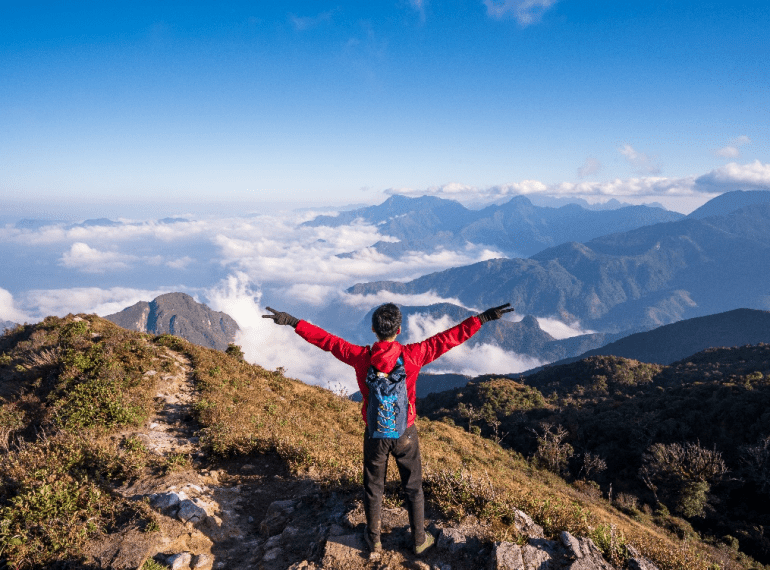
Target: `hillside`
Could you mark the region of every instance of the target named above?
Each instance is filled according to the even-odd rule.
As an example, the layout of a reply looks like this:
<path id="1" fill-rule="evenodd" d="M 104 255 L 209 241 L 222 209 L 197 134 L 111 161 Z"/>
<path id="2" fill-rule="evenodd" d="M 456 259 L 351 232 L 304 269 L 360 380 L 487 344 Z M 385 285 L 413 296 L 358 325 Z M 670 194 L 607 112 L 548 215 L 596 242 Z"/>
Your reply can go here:
<path id="1" fill-rule="evenodd" d="M 225 313 L 214 311 L 204 304 L 198 303 L 189 295 L 182 293 L 168 293 L 157 297 L 151 302 L 142 301 L 117 313 L 106 316 L 105 318 L 126 329 L 155 334 L 172 334 L 186 339 L 195 344 L 224 351 L 233 340 L 239 328 L 234 319 Z"/>
<path id="2" fill-rule="evenodd" d="M 408 282 L 375 282 L 358 284 L 347 290 L 353 294 L 374 294 L 380 291 L 408 294 L 432 293 L 448 298 L 458 298 L 465 306 L 482 307 L 509 300 L 519 313 L 541 316 L 557 316 L 568 322 L 579 321 L 583 327 L 604 332 L 642 331 L 685 319 L 742 308 L 768 310 L 765 282 L 770 278 L 770 204 L 757 204 L 720 216 L 663 223 L 602 237 L 583 243 L 566 243 L 543 251 L 527 259 L 496 259 L 426 275 Z"/>
<path id="3" fill-rule="evenodd" d="M 596 356 L 560 366 L 552 366 L 518 381 L 498 378 L 479 379 L 461 388 L 428 397 L 419 402 L 419 410 L 431 419 L 449 421 L 503 441 L 505 445 L 569 478 L 593 480 L 604 492 L 614 492 L 632 517 L 639 513 L 676 513 L 689 522 L 677 525 L 679 534 L 691 536 L 694 531 L 734 543 L 764 563 L 770 563 L 770 542 L 767 537 L 770 507 L 770 417 L 770 344 L 708 350 L 665 367 L 611 356 Z"/>
<path id="4" fill-rule="evenodd" d="M 319 216 L 303 225 L 338 227 L 360 219 L 377 226 L 382 234 L 398 238 L 398 242 L 379 242 L 373 245 L 379 252 L 397 258 L 408 251 L 432 251 L 437 248 L 463 248 L 467 242 L 490 246 L 510 256 L 525 257 L 552 246 L 571 241 L 583 242 L 606 234 L 626 231 L 648 225 L 681 219 L 683 215 L 656 207 L 642 206 L 628 206 L 607 210 L 590 210 L 576 204 L 568 204 L 557 208 L 536 206 L 525 196 L 518 196 L 501 205 L 492 205 L 480 210 L 471 210 L 454 201 L 428 196 L 413 198 L 395 195 L 389 198 L 382 204 L 340 213 L 336 216 Z"/>
<path id="5" fill-rule="evenodd" d="M 586 485 L 572 485 L 490 440 L 443 422 L 419 419 L 430 529 L 440 536 L 439 545 L 420 563 L 403 547 L 405 520 L 395 485 L 388 484 L 385 551 L 379 563 L 362 558 L 360 494 L 362 424 L 358 405 L 327 390 L 310 386 L 242 361 L 236 349 L 226 353 L 204 348 L 173 336 L 131 332 L 93 315 L 70 315 L 23 327 L 0 338 L 0 558 L 13 568 L 191 568 L 342 569 L 451 567 L 458 570 L 486 567 L 506 568 L 505 556 L 533 556 L 555 569 L 610 568 L 584 537 L 590 537 L 615 567 L 654 568 L 643 554 L 665 569 L 749 568 L 752 562 L 730 548 L 707 544 L 694 535 L 682 539 L 644 513 L 631 518 Z M 681 519 L 669 516 L 658 520 L 670 526 Z"/>

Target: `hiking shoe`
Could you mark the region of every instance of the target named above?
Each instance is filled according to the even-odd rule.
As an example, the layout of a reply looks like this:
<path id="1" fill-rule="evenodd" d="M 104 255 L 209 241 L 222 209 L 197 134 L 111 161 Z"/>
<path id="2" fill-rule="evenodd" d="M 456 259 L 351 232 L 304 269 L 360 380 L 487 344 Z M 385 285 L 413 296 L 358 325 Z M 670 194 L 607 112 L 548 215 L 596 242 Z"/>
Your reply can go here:
<path id="1" fill-rule="evenodd" d="M 368 547 L 372 553 L 378 553 L 382 552 L 382 544 L 380 540 L 374 541 L 369 537 L 368 527 L 365 527 L 364 532 L 364 538 L 366 543 Z"/>
<path id="2" fill-rule="evenodd" d="M 415 545 L 414 551 L 417 556 L 421 555 L 434 545 L 435 541 L 434 536 L 430 532 L 426 532 L 425 541 L 419 546 Z"/>

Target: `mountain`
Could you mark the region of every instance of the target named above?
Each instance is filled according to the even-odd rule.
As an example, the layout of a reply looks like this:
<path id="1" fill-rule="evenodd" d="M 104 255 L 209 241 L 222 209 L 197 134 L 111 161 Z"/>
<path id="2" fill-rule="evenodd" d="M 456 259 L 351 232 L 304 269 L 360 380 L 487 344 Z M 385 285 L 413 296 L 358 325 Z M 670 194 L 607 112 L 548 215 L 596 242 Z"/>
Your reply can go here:
<path id="1" fill-rule="evenodd" d="M 684 319 L 742 308 L 770 310 L 770 299 L 766 285 L 770 278 L 770 204 L 755 204 L 721 216 L 714 216 L 700 220 L 690 218 L 643 227 L 627 232 L 603 236 L 584 243 L 566 243 L 543 251 L 526 259 L 495 259 L 426 275 L 408 282 L 376 282 L 359 284 L 347 289 L 352 294 L 374 294 L 382 290 L 405 294 L 431 293 L 459 299 L 465 306 L 484 307 L 510 301 L 520 313 L 542 316 L 554 316 L 568 322 L 579 321 L 583 327 L 611 333 L 643 331 Z"/>
<path id="2" fill-rule="evenodd" d="M 756 191 L 738 191 L 728 192 L 716 197 L 697 209 L 690 213 L 687 217 L 694 219 L 702 219 L 713 216 L 721 216 L 752 205 L 770 203 L 770 191 L 754 190 Z"/>
<path id="3" fill-rule="evenodd" d="M 681 360 L 692 354 L 714 347 L 728 347 L 770 343 L 770 312 L 748 309 L 737 309 L 732 311 L 684 320 L 645 332 L 635 333 L 567 360 L 570 362 L 594 356 L 604 355 L 627 358 L 649 363 L 668 364 Z M 556 361 L 552 365 L 564 364 L 568 361 Z"/>
<path id="4" fill-rule="evenodd" d="M 418 420 L 427 513 L 438 544 L 416 565 L 409 543 L 409 522 L 395 486 L 387 485 L 383 517 L 383 551 L 379 562 L 370 559 L 362 540 L 365 521 L 361 500 L 363 426 L 360 406 L 318 386 L 310 386 L 225 353 L 198 346 L 176 336 L 139 334 L 91 314 L 50 317 L 0 338 L 0 568 L 49 568 L 133 570 L 139 568 L 327 569 L 364 570 L 373 568 L 511 568 L 512 559 L 536 559 L 538 566 L 558 570 L 625 568 L 709 570 L 719 563 L 736 570 L 758 567 L 738 552 L 748 542 L 728 527 L 704 540 L 690 529 L 686 542 L 674 533 L 690 526 L 684 520 L 665 514 L 625 516 L 618 502 L 606 501 L 597 483 L 570 483 L 492 441 L 445 421 Z M 735 548 L 712 547 L 729 531 Z"/>
<path id="5" fill-rule="evenodd" d="M 149 303 L 143 301 L 105 318 L 126 329 L 155 334 L 170 334 L 184 338 L 195 344 L 224 351 L 232 343 L 239 328 L 236 322 L 227 314 L 214 311 L 204 304 L 198 303 L 189 295 L 182 293 L 169 293 L 159 296 Z"/>
<path id="6" fill-rule="evenodd" d="M 11 321 L 0 321 L 0 333 L 1 335 L 4 331 L 9 330 L 14 328 L 19 325 L 18 324 Z"/>
<path id="7" fill-rule="evenodd" d="M 529 256 L 548 247 L 568 241 L 585 241 L 605 234 L 619 232 L 661 222 L 682 219 L 681 214 L 647 206 L 630 206 L 600 211 L 590 210 L 576 204 L 568 204 L 557 208 L 536 206 L 526 197 L 518 196 L 503 204 L 489 206 L 481 210 L 470 210 L 455 201 L 426 196 L 418 198 L 392 196 L 382 204 L 341 213 L 336 216 L 319 216 L 303 225 L 336 227 L 349 224 L 358 219 L 377 225 L 382 234 L 398 238 L 398 242 L 379 241 L 373 247 L 382 253 L 396 257 L 408 251 L 432 251 L 437 248 L 463 247 L 469 242 L 494 247 L 511 256 Z"/>

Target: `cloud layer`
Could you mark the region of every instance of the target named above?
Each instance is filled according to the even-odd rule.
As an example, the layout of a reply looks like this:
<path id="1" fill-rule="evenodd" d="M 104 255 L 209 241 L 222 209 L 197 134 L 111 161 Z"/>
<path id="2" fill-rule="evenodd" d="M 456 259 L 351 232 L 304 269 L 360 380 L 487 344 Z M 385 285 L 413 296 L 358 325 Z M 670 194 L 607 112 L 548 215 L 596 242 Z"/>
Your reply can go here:
<path id="1" fill-rule="evenodd" d="M 385 190 L 388 195 L 424 196 L 429 195 L 462 201 L 492 201 L 520 195 L 540 194 L 549 196 L 617 198 L 636 197 L 641 198 L 712 195 L 739 189 L 770 189 L 770 165 L 757 160 L 747 164 L 730 163 L 699 177 L 672 178 L 659 176 L 644 176 L 600 182 L 565 182 L 549 185 L 536 180 L 530 180 L 481 188 L 472 186 L 453 183 L 421 189 L 402 188 Z M 650 157 L 634 150 L 629 144 L 619 151 L 641 171 L 652 173 L 659 170 Z M 601 166 L 589 159 L 580 170 L 586 177 Z"/>

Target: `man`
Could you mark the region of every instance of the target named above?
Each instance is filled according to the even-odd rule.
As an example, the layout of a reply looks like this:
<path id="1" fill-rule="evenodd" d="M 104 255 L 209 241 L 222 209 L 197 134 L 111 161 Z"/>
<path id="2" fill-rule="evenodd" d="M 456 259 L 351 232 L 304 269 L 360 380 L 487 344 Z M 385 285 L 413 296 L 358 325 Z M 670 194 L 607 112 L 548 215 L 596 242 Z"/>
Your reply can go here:
<path id="1" fill-rule="evenodd" d="M 364 436 L 364 503 L 367 525 L 363 536 L 372 553 L 381 551 L 381 509 L 389 454 L 393 456 L 396 461 L 405 495 L 414 545 L 415 554 L 420 555 L 434 544 L 435 538 L 424 530 L 424 497 L 422 487 L 422 476 L 418 437 L 415 424 L 416 416 L 416 381 L 421 367 L 433 361 L 452 348 L 463 343 L 476 333 L 484 323 L 501 318 L 503 314 L 513 311 L 509 303 L 491 308 L 476 316 L 469 317 L 458 325 L 418 343 L 402 345 L 395 340 L 401 332 L 402 314 L 396 305 L 389 303 L 377 308 L 372 317 L 372 329 L 378 340 L 371 347 L 354 345 L 307 322 L 267 307 L 274 314 L 262 316 L 280 325 L 292 326 L 302 338 L 324 350 L 355 369 L 358 385 L 363 397 L 362 415 L 367 427 Z M 408 404 L 405 431 L 398 438 L 379 437 L 367 420 L 370 392 L 367 380 L 371 367 L 376 371 L 387 374 L 393 372 L 399 366 L 403 366 Z"/>

